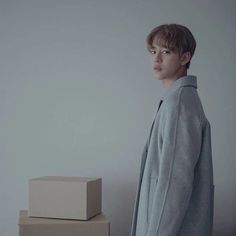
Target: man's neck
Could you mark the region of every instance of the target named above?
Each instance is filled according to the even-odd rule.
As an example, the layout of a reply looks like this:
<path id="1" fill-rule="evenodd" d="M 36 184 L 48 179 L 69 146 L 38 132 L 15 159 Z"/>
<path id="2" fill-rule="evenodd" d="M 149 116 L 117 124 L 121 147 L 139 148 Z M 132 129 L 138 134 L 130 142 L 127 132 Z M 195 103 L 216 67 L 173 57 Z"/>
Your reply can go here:
<path id="1" fill-rule="evenodd" d="M 184 71 L 184 72 L 178 75 L 177 77 L 168 79 L 168 78 L 161 81 L 164 87 L 168 87 L 169 86 L 173 83 L 178 79 L 184 76 L 187 76 L 187 71 Z"/>

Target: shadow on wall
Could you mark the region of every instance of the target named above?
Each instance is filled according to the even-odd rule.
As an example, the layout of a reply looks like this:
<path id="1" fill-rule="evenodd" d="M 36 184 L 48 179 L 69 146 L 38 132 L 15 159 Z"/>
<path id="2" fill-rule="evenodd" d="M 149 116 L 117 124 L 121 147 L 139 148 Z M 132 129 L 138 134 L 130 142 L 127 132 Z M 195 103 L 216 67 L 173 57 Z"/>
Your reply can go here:
<path id="1" fill-rule="evenodd" d="M 236 234 L 236 230 L 235 228 L 231 229 L 227 228 L 228 229 L 221 228 L 223 229 L 219 229 L 215 230 L 215 233 L 214 231 L 213 236 L 235 236 Z"/>
<path id="2" fill-rule="evenodd" d="M 215 199 L 214 214 L 214 218 L 213 235 L 211 236 L 236 236 L 236 214 L 235 207 L 236 203 L 234 199 L 233 204 L 229 202 L 226 202 L 224 193 L 218 193 L 217 191 L 217 199 Z M 234 195 L 233 198 L 235 199 Z"/>

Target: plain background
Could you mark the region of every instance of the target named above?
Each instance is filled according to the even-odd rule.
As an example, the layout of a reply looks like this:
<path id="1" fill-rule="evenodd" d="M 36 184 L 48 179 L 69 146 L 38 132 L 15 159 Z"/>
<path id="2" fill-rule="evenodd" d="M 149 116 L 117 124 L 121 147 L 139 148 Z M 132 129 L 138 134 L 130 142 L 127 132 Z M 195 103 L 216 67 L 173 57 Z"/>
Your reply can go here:
<path id="1" fill-rule="evenodd" d="M 0 236 L 16 236 L 18 232 L 18 219 L 19 209 L 28 209 L 28 179 L 46 175 L 87 176 L 101 176 L 103 183 L 102 210 L 111 222 L 111 236 L 128 236 L 130 232 L 133 208 L 142 150 L 148 135 L 153 115 L 163 91 L 161 84 L 154 76 L 145 43 L 146 35 L 156 26 L 165 23 L 178 23 L 188 26 L 197 40 L 197 48 L 188 73 L 196 75 L 198 79 L 198 89 L 207 117 L 211 124 L 215 190 L 215 203 L 214 236 L 232 236 L 236 234 L 236 198 L 235 171 L 236 161 L 235 128 L 236 52 L 235 48 L 236 8 L 235 1 L 196 1 L 118 0 L 48 0 L 42 1 L 0 0 Z"/>

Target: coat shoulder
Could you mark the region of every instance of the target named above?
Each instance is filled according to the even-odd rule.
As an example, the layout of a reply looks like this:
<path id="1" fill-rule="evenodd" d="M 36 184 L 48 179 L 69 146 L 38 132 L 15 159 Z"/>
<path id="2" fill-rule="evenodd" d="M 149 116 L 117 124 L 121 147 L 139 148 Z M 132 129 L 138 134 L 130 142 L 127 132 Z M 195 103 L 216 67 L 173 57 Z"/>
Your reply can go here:
<path id="1" fill-rule="evenodd" d="M 180 114 L 178 113 L 184 114 L 188 116 L 194 117 L 198 119 L 201 124 L 204 119 L 205 115 L 203 109 L 202 104 L 200 99 L 196 88 L 188 86 L 184 86 L 182 87 L 181 87 L 177 90 L 167 97 L 163 103 L 163 112 L 167 114 Z"/>

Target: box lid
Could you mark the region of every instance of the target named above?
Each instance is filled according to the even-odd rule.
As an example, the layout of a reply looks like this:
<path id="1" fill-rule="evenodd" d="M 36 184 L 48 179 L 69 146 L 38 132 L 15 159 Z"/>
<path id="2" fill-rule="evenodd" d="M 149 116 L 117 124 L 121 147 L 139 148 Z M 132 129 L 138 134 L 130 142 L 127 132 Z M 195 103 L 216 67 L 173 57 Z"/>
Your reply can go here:
<path id="1" fill-rule="evenodd" d="M 59 181 L 68 182 L 66 181 L 75 182 L 87 182 L 97 180 L 102 178 L 98 177 L 78 177 L 62 176 L 42 176 L 44 177 L 33 178 L 29 180 L 37 180 L 44 181 L 42 180 L 49 181 Z"/>

